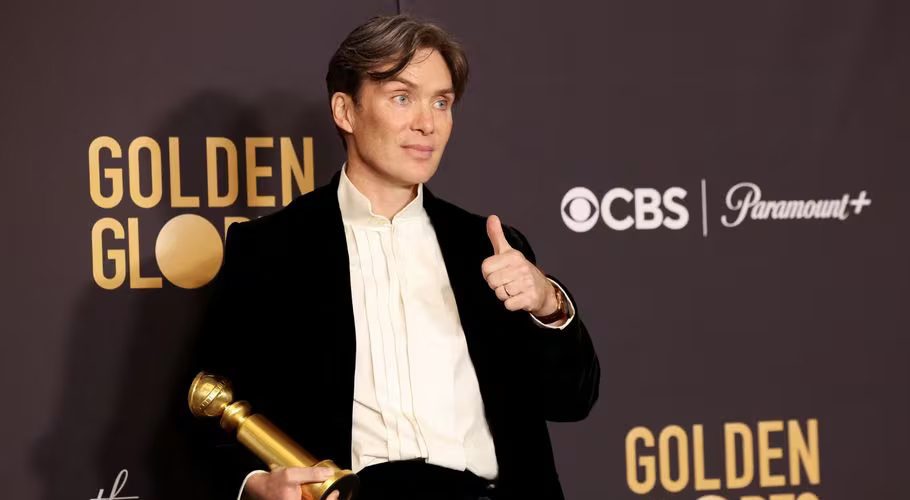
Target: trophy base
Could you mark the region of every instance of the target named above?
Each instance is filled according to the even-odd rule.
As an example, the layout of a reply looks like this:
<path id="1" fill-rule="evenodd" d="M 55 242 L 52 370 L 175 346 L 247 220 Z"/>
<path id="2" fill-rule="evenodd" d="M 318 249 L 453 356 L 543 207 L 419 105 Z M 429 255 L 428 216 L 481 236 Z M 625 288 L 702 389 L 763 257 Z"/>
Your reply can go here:
<path id="1" fill-rule="evenodd" d="M 331 478 L 321 483 L 313 483 L 301 486 L 304 490 L 302 498 L 305 500 L 326 500 L 329 495 L 335 491 L 339 491 L 339 500 L 353 500 L 356 496 L 359 490 L 359 479 L 354 473 L 349 470 L 342 470 L 331 460 L 323 460 L 313 465 L 313 467 L 325 467 L 330 468 L 335 471 L 335 475 Z"/>

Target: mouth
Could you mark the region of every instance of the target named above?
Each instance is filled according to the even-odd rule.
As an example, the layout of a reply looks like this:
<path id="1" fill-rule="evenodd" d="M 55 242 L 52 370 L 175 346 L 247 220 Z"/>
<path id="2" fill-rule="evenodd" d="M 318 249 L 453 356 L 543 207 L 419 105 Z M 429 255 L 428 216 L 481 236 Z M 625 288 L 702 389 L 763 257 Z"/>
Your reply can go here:
<path id="1" fill-rule="evenodd" d="M 413 157 L 421 159 L 429 159 L 435 149 L 434 147 L 425 145 L 406 145 L 402 147 L 407 150 Z"/>

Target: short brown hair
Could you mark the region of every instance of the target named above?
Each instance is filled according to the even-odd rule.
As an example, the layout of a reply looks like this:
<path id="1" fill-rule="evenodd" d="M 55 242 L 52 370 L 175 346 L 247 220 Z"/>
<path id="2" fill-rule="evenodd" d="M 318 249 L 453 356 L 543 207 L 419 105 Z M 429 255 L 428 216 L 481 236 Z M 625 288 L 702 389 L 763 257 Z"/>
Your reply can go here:
<path id="1" fill-rule="evenodd" d="M 456 103 L 465 91 L 468 75 L 468 62 L 463 49 L 459 43 L 440 27 L 432 23 L 419 20 L 407 15 L 375 17 L 354 29 L 343 41 L 330 60 L 326 77 L 329 99 L 337 92 L 349 93 L 356 104 L 358 92 L 365 78 L 375 81 L 383 81 L 395 77 L 410 63 L 418 50 L 428 48 L 436 50 L 443 58 L 451 74 Z M 391 64 L 391 68 L 379 72 L 378 67 Z"/>

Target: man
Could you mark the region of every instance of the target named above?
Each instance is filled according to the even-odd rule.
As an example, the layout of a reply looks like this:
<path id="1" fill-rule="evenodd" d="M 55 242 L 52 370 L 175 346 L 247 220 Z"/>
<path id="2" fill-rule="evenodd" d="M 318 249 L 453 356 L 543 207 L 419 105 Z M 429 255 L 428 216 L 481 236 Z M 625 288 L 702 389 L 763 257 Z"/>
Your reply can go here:
<path id="1" fill-rule="evenodd" d="M 361 499 L 562 499 L 545 422 L 580 420 L 587 415 L 598 396 L 599 364 L 588 334 L 566 289 L 536 268 L 534 254 L 523 235 L 492 217 L 475 216 L 434 196 L 424 185 L 434 175 L 452 130 L 452 108 L 464 92 L 469 66 L 462 50 L 441 28 L 403 16 L 374 18 L 350 33 L 330 61 L 327 80 L 332 116 L 347 149 L 347 162 L 331 181 L 270 216 L 231 226 L 203 346 L 202 369 L 224 375 L 235 381 L 235 391 L 315 455 L 353 469 L 362 479 Z M 223 479 L 251 499 L 276 500 L 300 498 L 299 484 L 326 479 L 318 468 L 259 471 L 250 453 L 240 453 L 222 471 L 235 477 Z"/>

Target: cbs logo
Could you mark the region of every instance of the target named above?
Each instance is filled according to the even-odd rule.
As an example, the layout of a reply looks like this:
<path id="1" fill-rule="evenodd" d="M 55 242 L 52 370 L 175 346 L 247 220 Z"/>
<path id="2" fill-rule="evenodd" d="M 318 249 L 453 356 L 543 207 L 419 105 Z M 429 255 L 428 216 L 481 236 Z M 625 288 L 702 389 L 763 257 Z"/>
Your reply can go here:
<path id="1" fill-rule="evenodd" d="M 685 227 L 689 219 L 689 213 L 686 207 L 680 203 L 687 196 L 687 191 L 680 187 L 670 187 L 662 193 L 655 188 L 635 188 L 631 190 L 621 187 L 611 188 L 600 201 L 592 191 L 584 187 L 574 187 L 565 194 L 561 203 L 561 214 L 564 222 L 568 228 L 576 232 L 586 232 L 593 228 L 600 217 L 610 229 L 621 231 L 633 228 L 640 230 L 656 229 L 662 226 L 672 230 L 678 230 Z"/>

